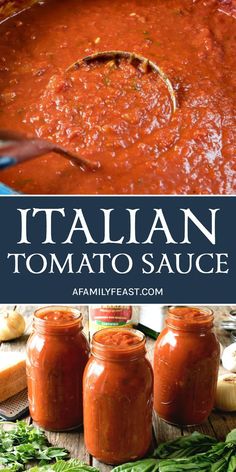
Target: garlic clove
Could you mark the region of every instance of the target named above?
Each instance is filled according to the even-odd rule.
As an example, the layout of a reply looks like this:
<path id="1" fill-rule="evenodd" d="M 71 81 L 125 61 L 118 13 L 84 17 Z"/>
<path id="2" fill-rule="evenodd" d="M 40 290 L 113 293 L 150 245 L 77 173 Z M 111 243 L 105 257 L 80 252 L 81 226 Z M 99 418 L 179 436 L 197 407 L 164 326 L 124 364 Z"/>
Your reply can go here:
<path id="1" fill-rule="evenodd" d="M 215 406 L 216 408 L 226 412 L 231 412 L 236 411 L 236 374 L 224 374 L 219 376 L 218 380 L 217 387 L 215 402 Z"/>
<path id="2" fill-rule="evenodd" d="M 236 343 L 233 343 L 224 349 L 222 357 L 222 364 L 225 369 L 230 371 L 232 372 L 236 372 Z"/>
<path id="3" fill-rule="evenodd" d="M 11 340 L 21 337 L 25 330 L 25 322 L 24 318 L 21 314 L 14 310 L 9 312 L 5 314 L 0 315 L 0 342 L 5 341 Z"/>

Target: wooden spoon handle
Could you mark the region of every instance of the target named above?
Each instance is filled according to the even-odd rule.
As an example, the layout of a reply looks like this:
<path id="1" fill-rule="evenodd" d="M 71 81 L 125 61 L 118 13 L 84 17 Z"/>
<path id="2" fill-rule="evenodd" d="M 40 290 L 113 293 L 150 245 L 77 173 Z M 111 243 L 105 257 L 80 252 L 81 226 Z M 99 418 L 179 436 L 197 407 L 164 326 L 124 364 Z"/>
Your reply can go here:
<path id="1" fill-rule="evenodd" d="M 12 164 L 21 162 L 32 159 L 39 156 L 46 154 L 50 152 L 54 152 L 61 155 L 67 159 L 72 160 L 76 165 L 83 166 L 91 170 L 96 170 L 100 167 L 100 163 L 95 161 L 91 161 L 85 158 L 80 156 L 76 153 L 67 150 L 62 147 L 48 141 L 42 140 L 38 138 L 30 138 L 26 137 L 20 133 L 16 132 L 12 132 L 7 130 L 0 130 L 0 139 L 2 140 L 9 141 L 9 143 L 0 147 L 0 157 L 11 157 L 16 159 L 12 160 Z"/>

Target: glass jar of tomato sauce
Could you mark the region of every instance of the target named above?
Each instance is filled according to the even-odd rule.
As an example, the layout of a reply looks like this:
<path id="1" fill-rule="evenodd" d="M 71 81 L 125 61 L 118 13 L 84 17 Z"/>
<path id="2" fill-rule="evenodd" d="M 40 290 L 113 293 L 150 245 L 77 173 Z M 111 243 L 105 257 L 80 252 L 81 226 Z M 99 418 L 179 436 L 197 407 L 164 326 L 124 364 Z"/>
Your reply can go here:
<path id="1" fill-rule="evenodd" d="M 88 360 L 89 352 L 89 345 L 83 333 L 82 316 L 78 310 L 74 308 L 55 306 L 40 308 L 35 312 L 33 324 L 33 333 L 27 342 L 27 359 L 26 363 L 30 414 L 36 423 L 47 430 L 56 431 L 72 429 L 82 424 L 83 418 L 82 395 L 82 379 L 85 366 Z"/>
<path id="2" fill-rule="evenodd" d="M 159 417 L 168 422 L 175 425 L 192 425 L 199 424 L 205 421 L 213 408 L 217 381 L 220 357 L 220 347 L 213 329 L 213 312 L 209 309 L 179 306 L 169 308 L 168 316 L 165 329 L 161 333 L 156 342 L 154 354 L 154 408 Z"/>
<path id="3" fill-rule="evenodd" d="M 110 464 L 118 464 L 140 458 L 145 455 L 150 446 L 152 437 L 153 376 L 151 364 L 146 357 L 145 336 L 139 331 L 130 329 L 108 328 L 94 334 L 92 341 L 92 355 L 85 369 L 83 383 L 84 405 L 84 427 L 85 443 L 89 453 L 101 461 Z"/>

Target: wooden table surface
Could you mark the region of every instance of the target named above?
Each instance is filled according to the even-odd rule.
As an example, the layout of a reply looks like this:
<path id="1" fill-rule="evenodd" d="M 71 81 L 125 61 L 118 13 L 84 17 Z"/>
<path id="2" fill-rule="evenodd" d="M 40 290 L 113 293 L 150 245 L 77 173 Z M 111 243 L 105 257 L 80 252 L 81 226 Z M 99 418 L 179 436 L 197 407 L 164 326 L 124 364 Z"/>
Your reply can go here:
<path id="1" fill-rule="evenodd" d="M 157 418 L 154 419 L 154 441 L 159 443 L 165 441 L 187 434 L 195 430 L 215 437 L 220 440 L 223 440 L 229 431 L 236 427 L 236 413 L 229 414 L 213 411 L 208 420 L 203 424 L 197 427 L 183 429 L 169 425 Z M 64 433 L 59 433 L 47 432 L 48 440 L 54 445 L 64 447 L 69 450 L 71 457 L 78 458 L 82 461 L 86 462 L 91 465 L 98 467 L 102 471 L 106 472 L 110 471 L 112 467 L 98 462 L 94 457 L 90 456 L 85 447 L 83 436 L 83 432 L 81 429 L 76 431 Z M 5 351 L 10 350 L 16 351 L 25 349 L 26 342 L 31 328 L 32 315 L 37 306 L 20 305 L 16 308 L 27 318 L 27 327 L 26 334 L 19 340 L 3 343 L 1 344 L 0 349 Z M 236 308 L 231 306 L 211 307 L 214 311 L 215 315 L 215 325 L 218 338 L 224 346 L 230 343 L 229 333 L 220 331 L 219 324 L 222 319 L 227 319 L 229 311 Z M 147 343 L 148 357 L 152 363 L 153 358 L 154 340 L 147 338 Z M 88 330 L 88 308 L 84 306 L 78 307 L 84 314 L 85 335 Z M 1 305 L 0 311 L 11 306 Z M 29 416 L 26 421 L 33 422 Z M 224 369 L 221 366 L 221 371 Z"/>

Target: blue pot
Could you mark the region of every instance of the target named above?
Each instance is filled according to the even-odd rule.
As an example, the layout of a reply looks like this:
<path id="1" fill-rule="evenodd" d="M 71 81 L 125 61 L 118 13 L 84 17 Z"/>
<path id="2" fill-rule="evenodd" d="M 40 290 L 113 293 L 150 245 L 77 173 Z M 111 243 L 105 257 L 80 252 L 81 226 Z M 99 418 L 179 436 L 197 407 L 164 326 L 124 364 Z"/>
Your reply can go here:
<path id="1" fill-rule="evenodd" d="M 11 188 L 0 182 L 0 195 L 16 195 L 20 193 L 17 192 Z"/>

